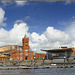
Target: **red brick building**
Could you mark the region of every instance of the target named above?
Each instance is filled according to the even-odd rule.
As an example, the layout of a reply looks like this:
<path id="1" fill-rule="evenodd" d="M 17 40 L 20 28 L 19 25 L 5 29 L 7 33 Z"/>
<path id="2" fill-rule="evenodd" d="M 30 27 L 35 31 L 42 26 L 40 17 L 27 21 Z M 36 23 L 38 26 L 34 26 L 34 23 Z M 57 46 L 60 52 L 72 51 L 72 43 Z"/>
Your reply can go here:
<path id="1" fill-rule="evenodd" d="M 29 38 L 26 37 L 26 34 L 24 38 L 22 38 L 22 46 L 15 46 L 17 45 L 13 46 L 12 47 L 10 54 L 10 60 L 33 60 L 33 51 L 28 50 L 30 49 L 29 46 Z"/>
<path id="2" fill-rule="evenodd" d="M 10 54 L 10 60 L 33 60 L 34 58 L 34 52 L 32 51 L 30 51 L 29 42 L 29 38 L 26 37 L 26 34 L 24 38 L 22 38 L 22 46 L 18 46 L 16 45 L 12 46 L 12 48 Z M 36 60 L 37 59 L 40 59 L 41 57 L 41 60 L 44 56 L 44 59 L 46 54 L 39 53 L 35 53 Z M 40 57 L 40 58 L 39 58 L 39 57 Z"/>
<path id="3" fill-rule="evenodd" d="M 45 58 L 46 54 L 42 53 L 35 53 L 36 59 L 41 59 Z"/>

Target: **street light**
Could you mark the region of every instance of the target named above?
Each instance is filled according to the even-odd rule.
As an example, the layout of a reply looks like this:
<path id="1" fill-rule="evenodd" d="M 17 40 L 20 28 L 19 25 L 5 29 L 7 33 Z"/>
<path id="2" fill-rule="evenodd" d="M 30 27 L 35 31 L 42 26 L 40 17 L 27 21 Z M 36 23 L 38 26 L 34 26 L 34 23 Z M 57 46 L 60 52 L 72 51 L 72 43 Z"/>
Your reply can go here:
<path id="1" fill-rule="evenodd" d="M 35 59 L 36 57 L 34 55 L 34 67 L 35 65 Z"/>
<path id="2" fill-rule="evenodd" d="M 64 55 L 64 67 L 65 65 L 65 59 L 66 57 Z"/>
<path id="3" fill-rule="evenodd" d="M 43 58 L 43 67 L 44 65 L 44 56 Z"/>

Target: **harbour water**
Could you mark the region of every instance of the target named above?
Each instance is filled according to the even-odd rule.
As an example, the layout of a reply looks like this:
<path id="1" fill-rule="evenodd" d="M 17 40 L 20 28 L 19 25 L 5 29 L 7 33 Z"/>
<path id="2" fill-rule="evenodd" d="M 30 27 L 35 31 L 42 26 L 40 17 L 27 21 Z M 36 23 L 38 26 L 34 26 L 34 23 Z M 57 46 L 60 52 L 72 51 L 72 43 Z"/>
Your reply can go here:
<path id="1" fill-rule="evenodd" d="M 75 75 L 75 68 L 45 68 L 47 69 L 43 68 L 45 69 L 22 69 L 8 70 L 0 70 L 0 75 Z"/>

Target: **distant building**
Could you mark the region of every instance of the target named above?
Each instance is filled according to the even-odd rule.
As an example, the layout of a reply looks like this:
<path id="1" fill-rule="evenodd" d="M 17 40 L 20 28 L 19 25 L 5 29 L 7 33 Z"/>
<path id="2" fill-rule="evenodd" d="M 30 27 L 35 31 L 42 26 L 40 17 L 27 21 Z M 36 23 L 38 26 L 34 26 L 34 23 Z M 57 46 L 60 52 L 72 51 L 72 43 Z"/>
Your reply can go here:
<path id="1" fill-rule="evenodd" d="M 45 55 L 47 54 L 41 53 L 35 53 L 35 55 L 33 51 L 31 51 L 29 44 L 29 38 L 25 35 L 23 39 L 22 37 L 22 46 L 14 45 L 12 45 L 0 47 L 0 56 L 1 54 L 0 60 L 8 60 L 6 59 L 15 60 L 33 60 L 34 59 L 34 55 L 36 59 L 41 59 L 45 58 Z M 2 58 L 2 56 L 3 56 L 3 57 Z M 7 56 L 9 57 L 6 57 Z"/>
<path id="2" fill-rule="evenodd" d="M 36 59 L 41 59 L 45 58 L 46 54 L 42 53 L 35 53 Z"/>
<path id="3" fill-rule="evenodd" d="M 41 51 L 45 51 L 47 55 L 46 54 L 46 59 L 50 59 L 55 61 L 58 62 L 59 60 L 59 63 L 61 59 L 62 60 L 64 61 L 64 57 L 65 58 L 67 62 L 69 59 L 75 59 L 75 49 L 73 48 L 61 47 L 60 49 L 56 49 L 48 50 L 43 50 Z M 61 60 L 61 62 L 62 62 L 62 61 Z"/>
<path id="4" fill-rule="evenodd" d="M 0 55 L 0 60 L 7 60 L 8 58 L 8 56 L 6 55 Z"/>

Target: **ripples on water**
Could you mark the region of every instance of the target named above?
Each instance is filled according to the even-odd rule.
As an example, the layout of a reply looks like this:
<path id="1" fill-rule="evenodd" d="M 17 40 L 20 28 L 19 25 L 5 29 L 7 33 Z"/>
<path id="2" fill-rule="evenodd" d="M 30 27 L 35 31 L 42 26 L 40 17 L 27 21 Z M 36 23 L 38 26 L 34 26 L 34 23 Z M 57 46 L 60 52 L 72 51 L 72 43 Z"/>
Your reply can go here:
<path id="1" fill-rule="evenodd" d="M 75 68 L 50 68 L 48 69 L 23 69 L 9 70 L 0 70 L 0 75 L 75 75 Z"/>

